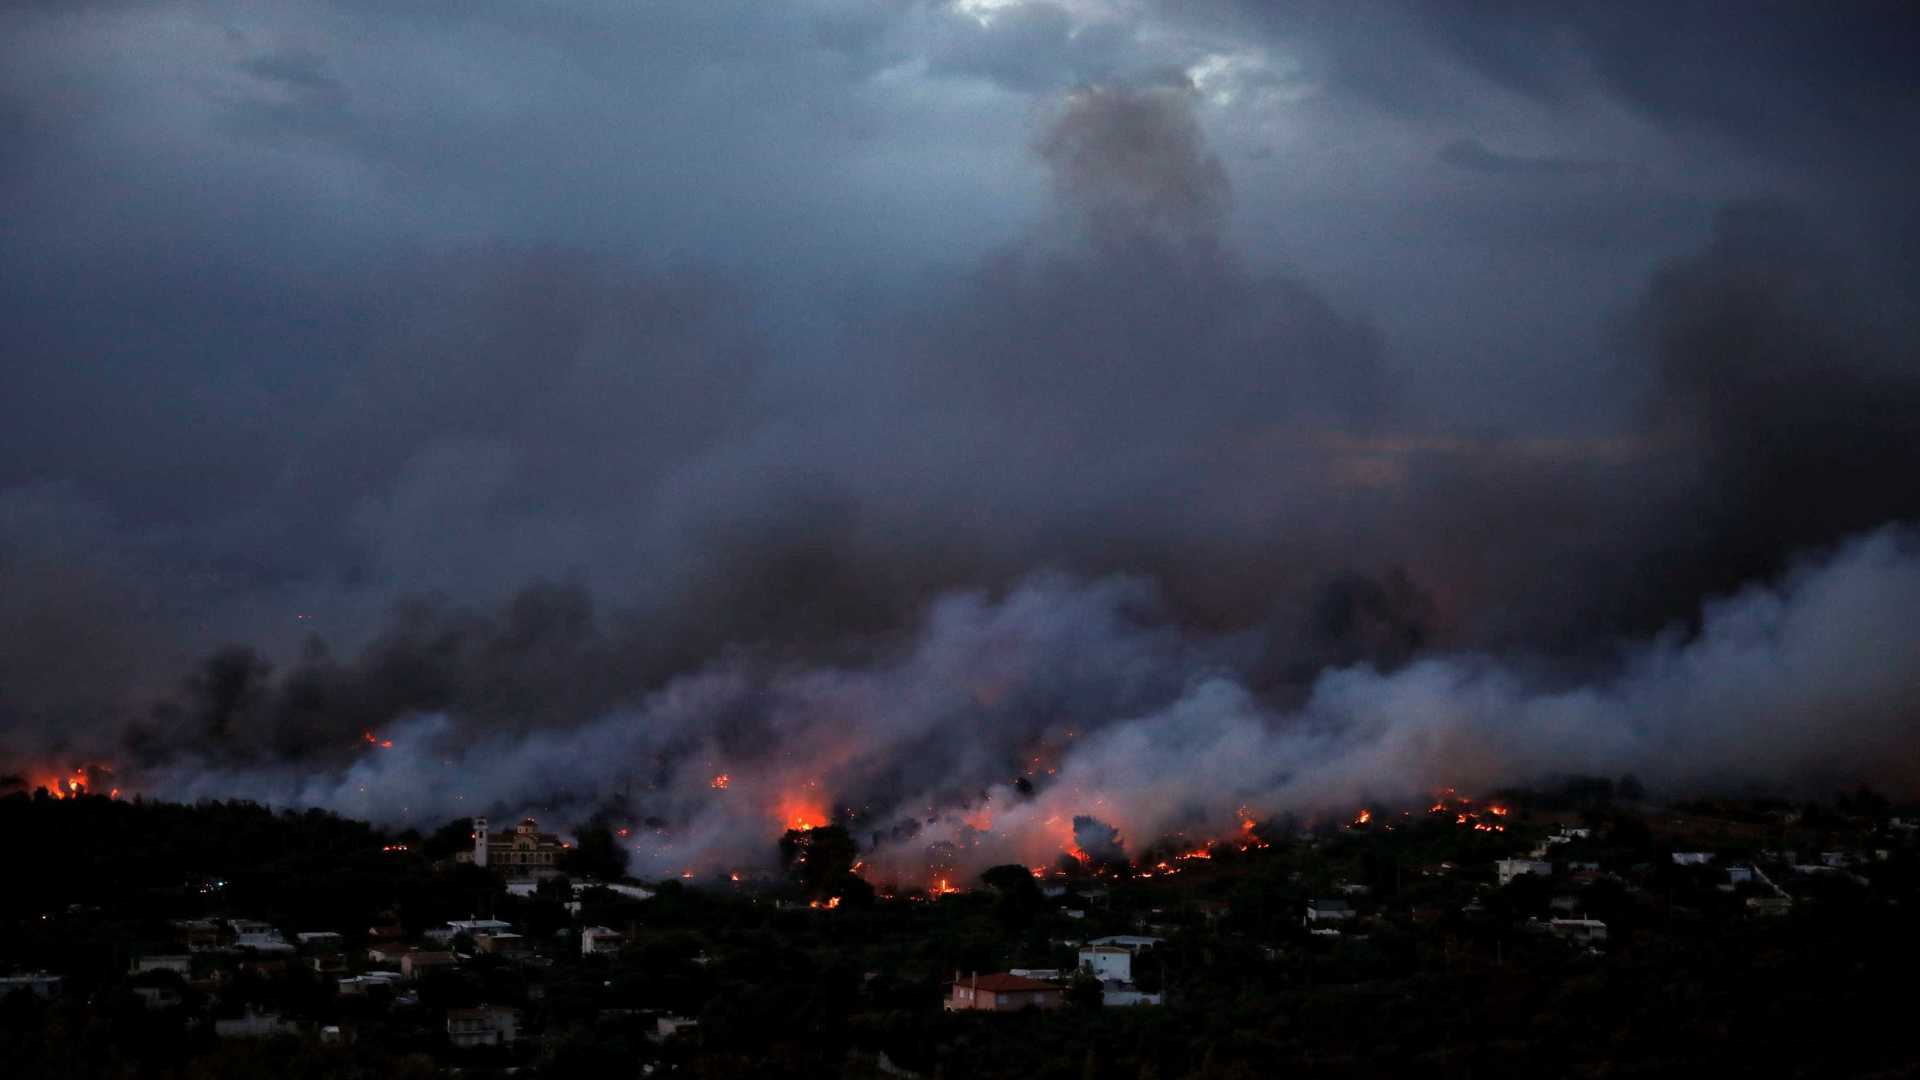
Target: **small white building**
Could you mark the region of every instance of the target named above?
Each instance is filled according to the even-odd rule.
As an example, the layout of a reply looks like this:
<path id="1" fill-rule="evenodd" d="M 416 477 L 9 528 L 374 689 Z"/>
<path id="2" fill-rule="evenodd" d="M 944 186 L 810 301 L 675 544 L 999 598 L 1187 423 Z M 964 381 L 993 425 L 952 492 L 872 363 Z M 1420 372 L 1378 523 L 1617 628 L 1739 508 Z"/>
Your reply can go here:
<path id="1" fill-rule="evenodd" d="M 455 936 L 463 933 L 470 935 L 507 932 L 513 928 L 511 923 L 495 919 L 470 919 L 466 920 L 451 920 L 447 924 Z"/>
<path id="2" fill-rule="evenodd" d="M 1132 951 L 1124 947 L 1111 945 L 1096 945 L 1083 948 L 1079 951 L 1079 970 L 1092 974 L 1103 981 L 1114 980 L 1125 983 L 1131 983 L 1131 971 Z"/>
<path id="3" fill-rule="evenodd" d="M 338 993 L 343 996 L 363 996 L 370 990 L 377 988 L 392 988 L 399 977 L 394 972 L 369 972 L 365 974 L 345 977 L 337 979 Z"/>
<path id="4" fill-rule="evenodd" d="M 510 1045 L 517 1040 L 517 1012 L 510 1008 L 482 1006 L 470 1009 L 448 1009 L 445 1027 L 450 1041 L 457 1048 Z"/>
<path id="5" fill-rule="evenodd" d="M 180 975 L 184 978 L 190 978 L 192 974 L 192 957 L 184 954 L 161 954 L 138 957 L 131 966 L 130 973 L 136 975 L 156 971 L 170 971 Z"/>
<path id="6" fill-rule="evenodd" d="M 1752 867 L 1743 865 L 1736 865 L 1727 867 L 1728 884 L 1739 884 L 1752 882 L 1756 879 Z"/>
<path id="7" fill-rule="evenodd" d="M 401 975 L 410 980 L 418 979 L 433 971 L 448 971 L 457 964 L 458 958 L 452 951 L 418 950 L 403 955 L 400 960 Z"/>
<path id="8" fill-rule="evenodd" d="M 1165 940 L 1159 937 L 1140 935 L 1110 935 L 1092 940 L 1087 943 L 1093 946 L 1119 946 L 1136 952 L 1159 945 Z"/>
<path id="9" fill-rule="evenodd" d="M 131 987 L 131 993 L 141 1001 L 143 1008 L 153 1010 L 177 1007 L 183 1003 L 183 996 L 177 988 L 169 986 L 149 986 Z"/>
<path id="10" fill-rule="evenodd" d="M 1058 969 L 1009 968 L 1008 974 L 1030 979 L 1053 982 L 1064 981 L 1070 974 Z"/>
<path id="11" fill-rule="evenodd" d="M 59 996 L 63 986 L 63 976 L 41 972 L 0 976 L 0 999 L 17 991 L 24 990 L 42 999 L 50 999 Z"/>
<path id="12" fill-rule="evenodd" d="M 1319 924 L 1348 921 L 1355 917 L 1355 911 L 1346 900 L 1337 898 L 1309 900 L 1307 904 L 1304 923 L 1309 926 Z"/>
<path id="13" fill-rule="evenodd" d="M 581 955 L 611 954 L 618 953 L 625 944 L 625 935 L 608 927 L 597 926 L 584 929 L 581 933 Z"/>
<path id="14" fill-rule="evenodd" d="M 1702 866 L 1711 863 L 1714 858 L 1714 854 L 1710 852 L 1696 852 L 1672 852 L 1671 857 L 1673 864 L 1684 866 Z"/>
<path id="15" fill-rule="evenodd" d="M 686 1017 L 667 1015 L 656 1018 L 655 1031 L 648 1035 L 649 1039 L 657 1043 L 665 1041 L 697 1027 L 699 1021 Z"/>
<path id="16" fill-rule="evenodd" d="M 1554 918 L 1549 921 L 1549 929 L 1554 935 L 1581 943 L 1591 943 L 1604 942 L 1607 938 L 1607 928 L 1605 923 L 1599 920 L 1587 918 Z"/>
<path id="17" fill-rule="evenodd" d="M 216 1036 L 224 1038 L 263 1038 L 286 1034 L 296 1034 L 299 1030 L 297 1023 L 283 1019 L 279 1014 L 248 1011 L 243 1017 L 228 1019 L 216 1019 L 213 1024 Z"/>
<path id="18" fill-rule="evenodd" d="M 1530 874 L 1549 878 L 1553 872 L 1553 864 L 1547 861 L 1528 859 L 1500 859 L 1496 864 L 1498 883 L 1504 887 L 1510 883 L 1517 877 Z"/>

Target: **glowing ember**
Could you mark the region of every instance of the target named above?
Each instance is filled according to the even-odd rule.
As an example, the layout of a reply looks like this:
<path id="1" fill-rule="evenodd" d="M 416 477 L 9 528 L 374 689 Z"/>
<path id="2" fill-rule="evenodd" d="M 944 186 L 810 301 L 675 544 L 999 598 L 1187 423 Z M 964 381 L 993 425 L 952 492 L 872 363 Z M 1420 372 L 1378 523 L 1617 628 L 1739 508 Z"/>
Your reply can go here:
<path id="1" fill-rule="evenodd" d="M 727 790 L 730 785 L 730 777 L 726 774 L 718 774 L 711 779 L 710 785 L 713 789 L 720 790 Z"/>
<path id="2" fill-rule="evenodd" d="M 1363 808 L 1356 816 L 1353 823 L 1356 825 L 1367 825 L 1372 819 L 1372 815 L 1370 809 Z"/>
<path id="3" fill-rule="evenodd" d="M 943 877 L 937 880 L 929 891 L 934 897 L 938 897 L 957 893 L 960 891 L 951 885 L 949 879 Z"/>

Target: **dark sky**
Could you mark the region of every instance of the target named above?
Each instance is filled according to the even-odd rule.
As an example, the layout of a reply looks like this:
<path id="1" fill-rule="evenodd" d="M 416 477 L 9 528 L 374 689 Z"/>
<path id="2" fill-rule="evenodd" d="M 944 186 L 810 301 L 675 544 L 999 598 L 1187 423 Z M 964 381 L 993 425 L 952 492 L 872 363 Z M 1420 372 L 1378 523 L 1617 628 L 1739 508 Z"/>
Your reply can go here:
<path id="1" fill-rule="evenodd" d="M 307 755 L 418 708 L 512 728 L 589 722 L 731 656 L 856 667 L 899 657 L 942 595 L 1000 596 L 1039 575 L 1144 583 L 1148 623 L 1184 638 L 1269 709 L 1295 708 L 1330 669 L 1482 655 L 1546 681 L 1610 678 L 1648 643 L 1699 634 L 1716 601 L 1920 512 L 1917 317 L 1920 36 L 1911 4 L 879 0 L 469 0 L 0 0 L 0 733 L 20 752 L 136 745 L 156 759 L 238 724 L 255 754 Z"/>

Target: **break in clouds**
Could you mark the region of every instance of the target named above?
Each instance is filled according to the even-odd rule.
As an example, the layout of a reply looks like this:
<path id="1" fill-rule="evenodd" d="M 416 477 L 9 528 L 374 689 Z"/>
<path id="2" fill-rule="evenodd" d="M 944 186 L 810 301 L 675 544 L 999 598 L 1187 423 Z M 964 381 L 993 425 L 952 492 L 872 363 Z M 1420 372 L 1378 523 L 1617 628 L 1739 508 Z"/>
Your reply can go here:
<path id="1" fill-rule="evenodd" d="M 784 822 L 832 815 L 901 866 L 943 840 L 985 863 L 1231 826 L 1237 815 L 1347 812 L 1360 800 L 1585 772 L 1682 787 L 1877 784 L 1911 792 L 1917 474 L 1912 103 L 1879 93 L 1905 70 L 1907 25 L 1878 11 L 1756 13 L 1729 43 L 1689 6 L 1434 16 L 1432 5 L 1373 5 L 1363 30 L 1266 4 L 819 3 L 468 8 L 456 16 L 410 5 L 0 5 L 0 196 L 13 208 L 0 264 L 0 745 L 20 773 L 108 762 L 133 790 L 173 797 L 247 797 L 424 825 L 469 812 L 649 820 L 635 869 L 764 863 Z"/>

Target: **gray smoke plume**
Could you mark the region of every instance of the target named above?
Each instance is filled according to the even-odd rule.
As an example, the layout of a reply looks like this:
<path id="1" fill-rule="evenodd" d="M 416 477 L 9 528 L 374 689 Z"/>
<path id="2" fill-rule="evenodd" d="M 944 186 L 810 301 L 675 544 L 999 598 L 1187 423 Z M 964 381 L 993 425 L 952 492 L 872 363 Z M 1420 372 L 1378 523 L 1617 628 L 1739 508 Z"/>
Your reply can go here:
<path id="1" fill-rule="evenodd" d="M 796 823 L 848 822 L 880 877 L 921 885 L 927 849 L 942 844 L 964 870 L 1013 860 L 1044 867 L 1074 846 L 1100 861 L 1173 835 L 1224 836 L 1244 817 L 1349 815 L 1368 799 L 1416 801 L 1445 786 L 1471 792 L 1569 774 L 1637 775 L 1671 794 L 1728 785 L 1814 793 L 1862 782 L 1915 791 L 1911 716 L 1920 703 L 1920 629 L 1909 616 L 1920 599 L 1920 536 L 1885 529 L 1853 540 L 1768 587 L 1755 586 L 1707 603 L 1694 634 L 1677 630 L 1635 643 L 1609 678 L 1588 682 L 1543 681 L 1485 655 L 1432 655 L 1389 673 L 1364 665 L 1324 671 L 1299 709 L 1272 709 L 1247 687 L 1229 641 L 1194 641 L 1175 631 L 1141 582 L 1038 579 L 997 600 L 976 594 L 948 596 L 932 607 L 903 656 L 858 668 L 798 668 L 725 661 L 677 679 L 636 707 L 570 730 L 476 737 L 444 715 L 422 716 L 381 730 L 391 749 L 367 745 L 345 769 L 168 770 L 148 777 L 156 792 L 178 797 L 244 795 L 284 805 L 320 805 L 386 822 L 432 822 L 463 813 L 550 813 L 574 821 L 613 805 L 631 831 L 637 872 L 767 870 L 778 833 Z"/>

